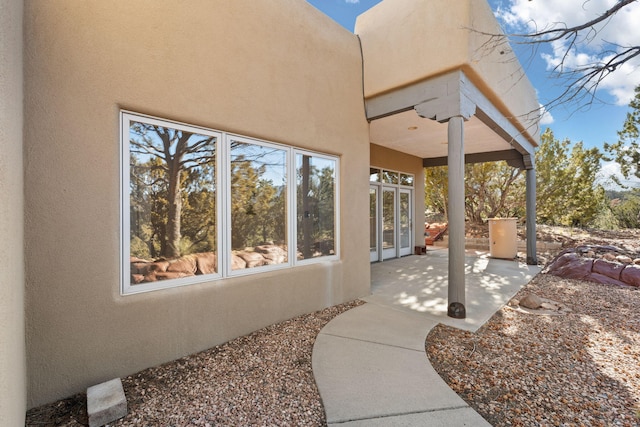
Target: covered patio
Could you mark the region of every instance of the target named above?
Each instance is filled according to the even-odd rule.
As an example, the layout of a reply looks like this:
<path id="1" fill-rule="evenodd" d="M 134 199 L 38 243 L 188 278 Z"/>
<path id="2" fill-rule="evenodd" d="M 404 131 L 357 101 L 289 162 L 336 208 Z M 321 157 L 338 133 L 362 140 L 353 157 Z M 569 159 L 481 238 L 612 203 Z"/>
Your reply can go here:
<path id="1" fill-rule="evenodd" d="M 372 171 L 390 169 L 402 171 L 403 164 L 393 163 L 388 159 L 400 157 L 396 153 L 421 161 L 421 167 L 448 166 L 447 201 L 449 243 L 448 254 L 442 261 L 447 269 L 446 279 L 438 281 L 444 294 L 438 305 L 452 318 L 463 319 L 471 314 L 484 298 L 475 296 L 465 251 L 465 164 L 505 160 L 510 165 L 526 171 L 526 210 L 527 264 L 536 265 L 536 198 L 535 151 L 539 138 L 539 106 L 534 90 L 507 41 L 499 36 L 502 32 L 488 4 L 484 1 L 465 0 L 454 3 L 447 1 L 386 0 L 358 17 L 355 30 L 361 42 L 363 61 L 365 108 L 370 130 Z M 416 174 L 415 213 L 412 219 L 415 245 L 422 239 L 421 230 L 424 214 L 421 191 L 425 176 Z M 378 237 L 376 243 L 372 232 L 372 262 L 403 256 L 398 252 L 388 257 L 378 249 L 382 244 L 397 245 L 392 239 Z M 415 260 L 426 268 L 439 257 L 435 256 Z M 372 191 L 385 192 L 385 182 L 378 183 L 371 179 Z M 371 214 L 372 222 L 382 216 L 385 221 L 383 208 Z M 389 222 L 387 229 L 392 231 L 400 226 Z M 397 281 L 407 272 L 397 271 Z M 378 229 L 378 236 L 388 230 Z M 467 289 L 471 298 L 467 301 Z"/>
<path id="2" fill-rule="evenodd" d="M 368 302 L 408 312 L 417 313 L 437 322 L 469 331 L 476 331 L 498 310 L 506 303 L 542 269 L 538 266 L 529 265 L 519 260 L 507 260 L 491 258 L 486 251 L 466 250 L 464 270 L 466 279 L 466 319 L 455 319 L 447 316 L 448 302 L 449 258 L 447 248 L 429 248 L 426 255 L 416 255 L 399 258 L 371 265 L 371 295 L 361 299 Z"/>

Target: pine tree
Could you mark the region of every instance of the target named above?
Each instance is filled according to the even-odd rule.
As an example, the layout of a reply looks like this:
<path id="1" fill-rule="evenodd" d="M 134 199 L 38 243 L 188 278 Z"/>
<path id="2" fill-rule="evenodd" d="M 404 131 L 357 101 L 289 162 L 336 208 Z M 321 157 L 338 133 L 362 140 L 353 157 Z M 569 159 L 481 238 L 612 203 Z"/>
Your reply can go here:
<path id="1" fill-rule="evenodd" d="M 615 160 L 620 166 L 622 174 L 626 180 L 632 177 L 640 178 L 640 84 L 635 90 L 635 95 L 629 105 L 631 111 L 628 112 L 622 130 L 618 132 L 618 141 L 613 144 L 604 143 L 604 149 L 613 157 L 609 160 Z"/>

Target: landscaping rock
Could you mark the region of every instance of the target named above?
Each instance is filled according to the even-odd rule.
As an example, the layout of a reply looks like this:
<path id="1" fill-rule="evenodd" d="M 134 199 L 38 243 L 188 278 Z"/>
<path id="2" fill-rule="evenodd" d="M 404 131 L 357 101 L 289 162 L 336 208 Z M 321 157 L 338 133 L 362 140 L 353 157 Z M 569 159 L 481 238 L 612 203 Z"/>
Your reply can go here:
<path id="1" fill-rule="evenodd" d="M 196 254 L 196 268 L 197 266 L 196 274 L 214 274 L 217 270 L 217 254 L 210 252 L 204 253 Z"/>
<path id="2" fill-rule="evenodd" d="M 619 255 L 616 257 L 616 261 L 621 262 L 619 263 L 629 264 L 633 262 L 632 258 L 628 256 L 624 255 Z"/>
<path id="3" fill-rule="evenodd" d="M 558 265 L 553 265 L 549 268 L 551 273 L 562 277 L 581 280 L 587 278 L 591 273 L 593 263 L 593 259 L 589 258 L 583 258 L 575 253 L 569 253 L 561 256 Z"/>
<path id="4" fill-rule="evenodd" d="M 561 308 L 557 305 L 552 303 L 547 302 L 543 302 L 542 304 L 541 302 L 540 308 L 547 310 L 557 311 Z"/>
<path id="5" fill-rule="evenodd" d="M 622 271 L 620 276 L 620 280 L 626 284 L 637 287 L 640 287 L 640 265 L 627 265 Z"/>
<path id="6" fill-rule="evenodd" d="M 216 252 L 204 252 L 192 254 L 169 260 L 161 258 L 154 261 L 131 257 L 130 262 L 131 284 L 137 284 L 197 275 L 215 274 L 218 270 L 218 261 Z M 239 251 L 231 254 L 231 270 L 236 270 L 267 265 L 286 263 L 288 258 L 287 249 L 270 243 Z"/>
<path id="7" fill-rule="evenodd" d="M 525 297 L 520 300 L 519 305 L 526 308 L 533 309 L 539 309 L 542 305 L 542 301 L 539 297 L 534 294 L 527 294 Z"/>
<path id="8" fill-rule="evenodd" d="M 244 259 L 235 254 L 232 254 L 231 261 L 231 266 L 232 270 L 235 270 L 242 269 L 246 268 L 247 263 Z"/>
<path id="9" fill-rule="evenodd" d="M 127 403 L 121 380 L 118 378 L 87 388 L 87 414 L 90 427 L 98 427 L 103 426 L 127 415 Z"/>
<path id="10" fill-rule="evenodd" d="M 246 263 L 246 268 L 251 268 L 260 266 L 265 265 L 265 258 L 260 253 L 254 252 L 241 251 L 237 253 L 237 257 L 238 256 L 243 259 Z"/>
<path id="11" fill-rule="evenodd" d="M 282 248 L 278 246 L 272 245 L 261 245 L 255 247 L 255 251 L 259 253 L 263 256 L 265 264 L 271 265 L 272 264 L 279 264 L 283 263 L 287 261 L 287 252 Z"/>
<path id="12" fill-rule="evenodd" d="M 634 263 L 634 257 L 638 257 L 636 251 L 628 251 L 612 246 L 582 246 L 577 248 L 565 250 L 545 268 L 543 272 L 570 279 L 585 280 L 598 283 L 616 285 L 623 285 L 640 287 L 640 265 Z"/>
<path id="13" fill-rule="evenodd" d="M 188 255 L 176 259 L 169 262 L 169 265 L 166 271 L 176 273 L 182 273 L 190 275 L 195 275 L 197 269 L 196 264 L 196 259 L 193 255 Z"/>
<path id="14" fill-rule="evenodd" d="M 603 260 L 605 259 L 596 259 L 593 263 L 593 267 L 592 271 L 595 273 L 601 274 L 617 280 L 619 280 L 621 271 L 623 271 L 624 265 L 619 263 Z"/>

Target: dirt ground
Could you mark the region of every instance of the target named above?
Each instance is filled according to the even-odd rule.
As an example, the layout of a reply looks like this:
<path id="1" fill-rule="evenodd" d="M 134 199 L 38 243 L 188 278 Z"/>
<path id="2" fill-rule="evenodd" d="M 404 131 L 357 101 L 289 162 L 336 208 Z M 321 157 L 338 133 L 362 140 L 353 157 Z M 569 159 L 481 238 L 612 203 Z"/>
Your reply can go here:
<path id="1" fill-rule="evenodd" d="M 536 230 L 537 240 L 547 242 L 557 242 L 561 243 L 563 248 L 572 247 L 588 244 L 597 245 L 614 245 L 626 250 L 640 248 L 640 229 L 608 230 L 587 229 L 567 227 L 541 225 L 537 225 Z M 488 223 L 479 225 L 466 223 L 466 233 L 467 237 L 489 237 L 489 228 Z M 518 239 L 526 239 L 526 226 L 522 225 L 518 225 Z"/>

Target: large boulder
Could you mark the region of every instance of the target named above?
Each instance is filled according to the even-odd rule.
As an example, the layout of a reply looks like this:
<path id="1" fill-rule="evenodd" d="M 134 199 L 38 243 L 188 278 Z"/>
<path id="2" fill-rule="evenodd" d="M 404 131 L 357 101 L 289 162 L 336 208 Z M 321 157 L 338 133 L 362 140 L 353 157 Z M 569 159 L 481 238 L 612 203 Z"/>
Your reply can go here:
<path id="1" fill-rule="evenodd" d="M 287 260 L 287 252 L 282 248 L 278 246 L 269 244 L 267 245 L 260 245 L 255 247 L 255 252 L 260 253 L 262 256 L 266 265 L 279 264 L 285 263 Z"/>
<path id="2" fill-rule="evenodd" d="M 260 266 L 265 265 L 265 259 L 262 254 L 257 252 L 247 251 L 239 251 L 236 255 L 241 258 L 246 262 L 246 268 L 251 268 Z"/>
<path id="3" fill-rule="evenodd" d="M 640 287 L 640 265 L 630 264 L 625 267 L 622 271 L 620 277 L 621 281 L 632 286 Z"/>
<path id="4" fill-rule="evenodd" d="M 231 269 L 233 270 L 237 270 L 246 268 L 247 264 L 245 260 L 239 256 L 235 254 L 232 254 L 231 259 Z"/>
<path id="5" fill-rule="evenodd" d="M 165 280 L 181 278 L 186 277 L 190 277 L 195 275 L 195 273 L 190 273 L 182 271 L 176 271 L 174 272 L 159 272 L 155 274 L 155 278 L 158 280 Z"/>
<path id="6" fill-rule="evenodd" d="M 593 273 L 604 275 L 614 279 L 619 280 L 620 279 L 620 275 L 625 266 L 623 264 L 615 262 L 607 261 L 604 259 L 596 259 L 593 263 Z"/>
<path id="7" fill-rule="evenodd" d="M 640 287 L 640 266 L 632 263 L 634 258 L 628 254 L 624 254 L 622 249 L 611 246 L 588 246 L 565 250 L 545 268 L 544 272 L 565 278 L 583 280 L 604 284 L 621 285 Z"/>
<path id="8" fill-rule="evenodd" d="M 130 264 L 131 274 L 139 274 L 145 276 L 152 272 L 166 272 L 169 265 L 169 262 L 163 259 L 155 261 L 150 261 L 132 257 Z"/>
<path id="9" fill-rule="evenodd" d="M 217 273 L 217 255 L 212 252 L 207 252 L 205 253 L 199 253 L 195 255 L 196 259 L 196 274 L 201 275 Z"/>
<path id="10" fill-rule="evenodd" d="M 548 272 L 554 275 L 572 279 L 585 280 L 590 276 L 594 259 L 588 258 L 584 258 L 575 253 L 565 253 L 557 258 L 556 262 L 552 263 L 548 268 Z"/>
<path id="11" fill-rule="evenodd" d="M 197 269 L 196 262 L 196 257 L 192 255 L 188 255 L 170 261 L 168 267 L 166 271 L 170 273 L 183 273 L 189 275 L 195 275 Z"/>

